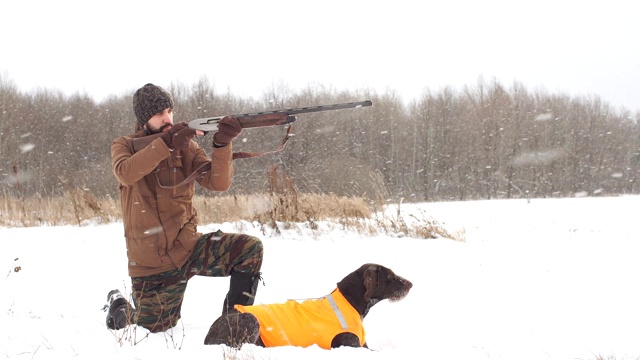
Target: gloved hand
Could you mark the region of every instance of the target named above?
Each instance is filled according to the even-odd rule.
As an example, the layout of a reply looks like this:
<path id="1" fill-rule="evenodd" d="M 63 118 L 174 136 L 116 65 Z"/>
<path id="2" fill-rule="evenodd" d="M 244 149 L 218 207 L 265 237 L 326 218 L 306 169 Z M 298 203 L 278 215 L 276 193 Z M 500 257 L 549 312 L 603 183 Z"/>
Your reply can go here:
<path id="1" fill-rule="evenodd" d="M 189 128 L 187 122 L 180 122 L 182 123 L 175 124 L 167 131 L 163 133 L 161 137 L 165 142 L 170 149 L 184 149 L 188 148 L 190 142 L 196 135 L 196 130 Z"/>
<path id="2" fill-rule="evenodd" d="M 213 135 L 213 147 L 223 147 L 228 145 L 242 132 L 242 127 L 236 117 L 228 116 L 224 116 L 218 123 L 218 128 L 217 132 Z"/>

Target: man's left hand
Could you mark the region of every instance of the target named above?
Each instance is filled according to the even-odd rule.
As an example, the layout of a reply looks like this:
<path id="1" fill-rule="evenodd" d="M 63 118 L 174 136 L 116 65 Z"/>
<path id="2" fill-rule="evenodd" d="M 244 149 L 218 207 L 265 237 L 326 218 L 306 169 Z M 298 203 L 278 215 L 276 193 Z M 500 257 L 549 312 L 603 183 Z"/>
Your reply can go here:
<path id="1" fill-rule="evenodd" d="M 242 131 L 242 127 L 240 123 L 237 118 L 230 116 L 225 116 L 219 121 L 218 126 L 218 131 L 214 134 L 213 139 L 213 147 L 223 147 L 229 145 Z"/>

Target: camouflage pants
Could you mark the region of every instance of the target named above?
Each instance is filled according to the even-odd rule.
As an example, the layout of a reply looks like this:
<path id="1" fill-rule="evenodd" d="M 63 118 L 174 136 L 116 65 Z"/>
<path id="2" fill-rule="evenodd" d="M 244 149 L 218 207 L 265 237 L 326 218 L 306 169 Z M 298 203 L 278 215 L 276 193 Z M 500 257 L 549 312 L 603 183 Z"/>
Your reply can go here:
<path id="1" fill-rule="evenodd" d="M 262 265 L 263 253 L 263 247 L 261 242 L 257 237 L 241 234 L 229 234 L 218 231 L 201 236 L 189 260 L 182 268 L 155 275 L 142 277 L 132 277 L 132 295 L 135 308 L 132 313 L 132 322 L 153 332 L 164 331 L 175 326 L 180 318 L 181 307 L 188 280 L 196 275 L 217 277 L 228 276 L 233 272 L 241 272 L 258 274 Z"/>

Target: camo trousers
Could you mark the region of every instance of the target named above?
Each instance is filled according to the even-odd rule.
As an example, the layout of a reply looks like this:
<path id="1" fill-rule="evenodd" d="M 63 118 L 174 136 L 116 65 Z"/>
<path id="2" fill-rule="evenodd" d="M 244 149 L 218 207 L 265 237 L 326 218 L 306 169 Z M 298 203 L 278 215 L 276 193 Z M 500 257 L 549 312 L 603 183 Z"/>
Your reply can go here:
<path id="1" fill-rule="evenodd" d="M 229 234 L 219 231 L 201 236 L 189 260 L 182 268 L 155 275 L 142 277 L 132 277 L 132 295 L 135 308 L 132 312 L 132 322 L 153 332 L 165 331 L 175 326 L 180 318 L 181 307 L 188 280 L 196 275 L 217 277 L 228 276 L 233 272 L 238 272 L 259 274 L 263 257 L 263 247 L 261 242 L 257 237 L 241 234 Z"/>

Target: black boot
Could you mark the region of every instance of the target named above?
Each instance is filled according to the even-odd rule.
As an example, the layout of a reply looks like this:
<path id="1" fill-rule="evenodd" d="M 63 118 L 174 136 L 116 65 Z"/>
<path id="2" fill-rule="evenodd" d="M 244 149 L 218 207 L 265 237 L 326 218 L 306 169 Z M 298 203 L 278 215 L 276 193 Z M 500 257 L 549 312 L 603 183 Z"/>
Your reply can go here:
<path id="1" fill-rule="evenodd" d="M 260 273 L 256 274 L 237 272 L 233 272 L 230 277 L 230 284 L 229 291 L 224 300 L 223 313 L 221 314 L 225 315 L 230 312 L 235 312 L 234 305 L 238 304 L 241 305 L 253 305 L 257 290 L 258 284 L 261 278 Z"/>
<path id="2" fill-rule="evenodd" d="M 106 319 L 106 324 L 109 329 L 116 330 L 122 329 L 131 324 L 132 309 L 129 303 L 122 295 L 119 290 L 113 290 L 108 293 L 108 311 Z"/>

